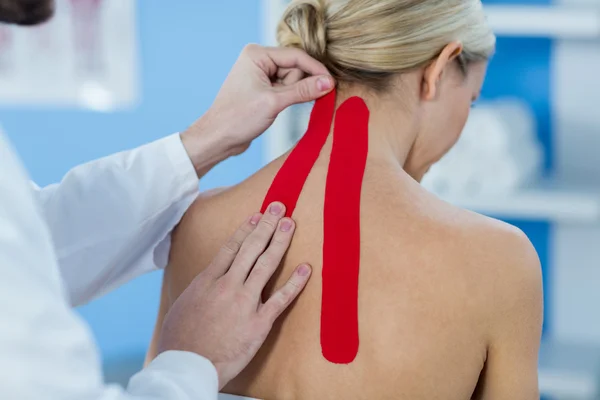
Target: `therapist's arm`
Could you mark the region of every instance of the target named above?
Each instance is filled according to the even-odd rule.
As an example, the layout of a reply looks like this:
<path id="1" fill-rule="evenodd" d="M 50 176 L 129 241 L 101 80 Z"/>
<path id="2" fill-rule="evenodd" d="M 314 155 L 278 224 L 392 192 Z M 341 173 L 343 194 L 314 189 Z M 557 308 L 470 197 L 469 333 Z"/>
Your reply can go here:
<path id="1" fill-rule="evenodd" d="M 165 265 L 169 245 L 170 233 L 198 193 L 198 178 L 179 136 L 175 134 L 131 151 L 120 153 L 79 166 L 68 172 L 61 182 L 35 191 L 35 197 L 50 231 L 62 277 L 66 283 L 71 305 L 79 305 L 101 295 L 127 281 L 147 272 Z"/>
<path id="2" fill-rule="evenodd" d="M 66 301 L 48 230 L 43 223 L 27 185 L 26 175 L 8 145 L 0 133 L 0 262 L 0 314 L 2 318 L 0 333 L 0 399 L 121 400 L 215 400 L 218 386 L 218 376 L 211 362 L 196 354 L 180 351 L 166 352 L 132 380 L 128 390 L 103 384 L 100 358 L 87 326 L 71 309 Z"/>
<path id="3" fill-rule="evenodd" d="M 223 248 L 217 257 L 180 297 L 167 316 L 160 342 L 160 355 L 145 369 L 132 378 L 127 389 L 104 384 L 99 355 L 88 328 L 67 303 L 48 230 L 39 213 L 27 185 L 26 175 L 9 147 L 0 134 L 0 281 L 0 314 L 3 318 L 0 333 L 0 399 L 121 400 L 216 400 L 218 390 L 247 365 L 263 342 L 277 317 L 298 295 L 307 282 L 310 270 L 308 266 L 297 270 L 286 285 L 265 302 L 261 302 L 261 294 L 268 279 L 278 266 L 290 243 L 293 230 L 274 229 L 283 215 L 259 215 L 248 219 Z"/>
<path id="4" fill-rule="evenodd" d="M 333 82 L 323 66 L 300 50 L 268 48 L 250 44 L 243 51 L 209 110 L 182 134 L 176 134 L 133 150 L 117 154 L 76 167 L 68 173 L 61 182 L 35 191 L 35 196 L 49 227 L 56 251 L 57 260 L 68 291 L 71 305 L 80 305 L 142 274 L 165 266 L 170 244 L 170 234 L 198 193 L 198 179 L 220 161 L 244 151 L 252 141 L 270 126 L 279 112 L 292 104 L 318 98 L 332 89 Z"/>

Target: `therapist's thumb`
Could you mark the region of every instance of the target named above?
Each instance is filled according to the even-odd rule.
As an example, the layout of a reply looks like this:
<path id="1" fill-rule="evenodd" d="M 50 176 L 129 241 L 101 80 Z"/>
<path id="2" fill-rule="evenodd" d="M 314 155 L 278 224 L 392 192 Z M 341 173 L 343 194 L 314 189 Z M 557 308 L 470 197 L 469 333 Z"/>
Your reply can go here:
<path id="1" fill-rule="evenodd" d="M 280 109 L 278 111 L 280 112 L 290 106 L 295 104 L 309 102 L 320 98 L 334 89 L 335 85 L 334 79 L 330 76 L 325 75 L 323 76 L 314 76 L 308 77 L 290 85 L 279 88 L 278 95 L 279 99 L 278 104 Z"/>

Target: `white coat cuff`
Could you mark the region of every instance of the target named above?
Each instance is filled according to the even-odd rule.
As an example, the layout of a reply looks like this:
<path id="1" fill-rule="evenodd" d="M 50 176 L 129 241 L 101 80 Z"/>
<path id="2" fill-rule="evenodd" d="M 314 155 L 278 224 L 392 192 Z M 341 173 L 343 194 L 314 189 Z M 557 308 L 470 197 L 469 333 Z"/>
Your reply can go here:
<path id="1" fill-rule="evenodd" d="M 181 198 L 182 214 L 185 212 L 199 193 L 199 184 L 197 174 L 181 140 L 180 134 L 176 133 L 160 140 L 164 146 L 165 151 L 173 169 L 171 176 L 175 176 L 178 181 L 174 186 L 179 192 L 174 197 Z M 154 264 L 157 269 L 164 269 L 167 264 L 171 243 L 171 235 L 169 234 L 164 239 L 159 242 L 154 250 Z"/>
<path id="2" fill-rule="evenodd" d="M 193 193 L 198 191 L 198 176 L 181 140 L 180 134 L 176 133 L 159 140 L 164 142 L 166 152 L 173 168 L 173 176 L 178 177 L 179 178 L 181 185 L 176 185 L 181 188 L 181 193 L 184 194 Z"/>
<path id="3" fill-rule="evenodd" d="M 216 369 L 210 361 L 194 353 L 181 351 L 167 351 L 159 355 L 143 370 L 131 378 L 128 387 L 128 392 L 141 397 L 162 399 L 217 400 L 218 394 L 218 377 Z"/>

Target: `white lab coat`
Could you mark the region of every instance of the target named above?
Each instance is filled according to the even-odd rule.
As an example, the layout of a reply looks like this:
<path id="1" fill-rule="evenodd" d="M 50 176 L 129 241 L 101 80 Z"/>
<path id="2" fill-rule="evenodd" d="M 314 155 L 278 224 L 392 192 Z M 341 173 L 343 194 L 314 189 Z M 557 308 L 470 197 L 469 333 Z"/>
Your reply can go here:
<path id="1" fill-rule="evenodd" d="M 136 400 L 204 400 L 217 398 L 218 380 L 214 367 L 208 360 L 188 352 L 164 352 L 145 369 L 132 378 L 126 390 L 104 384 L 98 351 L 87 326 L 70 307 L 82 304 L 142 274 L 164 266 L 170 243 L 170 232 L 196 196 L 198 180 L 178 135 L 174 135 L 131 151 L 118 154 L 74 168 L 61 183 L 42 189 L 31 187 L 27 176 L 6 138 L 0 134 L 0 319 L 0 399 L 13 400 Z"/>

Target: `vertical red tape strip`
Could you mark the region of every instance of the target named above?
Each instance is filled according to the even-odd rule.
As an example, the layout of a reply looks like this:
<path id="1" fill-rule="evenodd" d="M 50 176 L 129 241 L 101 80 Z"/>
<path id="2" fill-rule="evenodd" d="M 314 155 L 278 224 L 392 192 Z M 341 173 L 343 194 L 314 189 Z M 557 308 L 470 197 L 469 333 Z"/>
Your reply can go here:
<path id="1" fill-rule="evenodd" d="M 333 144 L 326 184 L 324 212 L 324 234 L 322 286 L 321 344 L 324 357 L 332 363 L 345 364 L 352 362 L 357 355 L 359 344 L 358 317 L 358 292 L 360 253 L 360 202 L 362 186 L 368 151 L 368 133 L 369 111 L 363 100 L 357 97 L 352 97 L 342 104 L 336 113 Z"/>
<path id="2" fill-rule="evenodd" d="M 325 143 L 329 134 L 335 110 L 336 93 L 335 90 L 315 102 L 307 131 L 289 155 L 275 177 L 268 191 L 261 208 L 261 213 L 265 212 L 269 204 L 275 201 L 282 202 L 286 207 L 286 216 L 290 217 L 292 215 L 305 182 Z"/>

